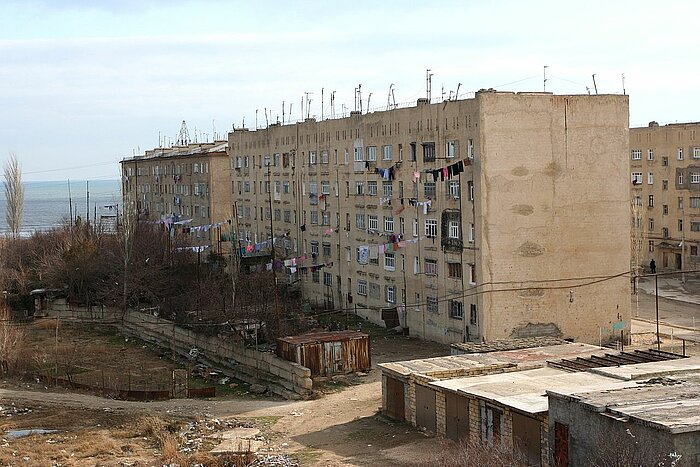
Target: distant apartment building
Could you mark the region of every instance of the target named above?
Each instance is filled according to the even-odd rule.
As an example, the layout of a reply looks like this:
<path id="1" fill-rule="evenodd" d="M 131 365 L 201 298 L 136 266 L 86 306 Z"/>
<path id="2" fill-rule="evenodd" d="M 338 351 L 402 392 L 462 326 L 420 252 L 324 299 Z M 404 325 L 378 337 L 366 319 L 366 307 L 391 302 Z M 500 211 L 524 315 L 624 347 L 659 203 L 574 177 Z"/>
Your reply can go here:
<path id="1" fill-rule="evenodd" d="M 211 143 L 193 144 L 148 150 L 142 155 L 121 160 L 124 207 L 136 215 L 140 221 L 160 222 L 171 228 L 187 234 L 191 246 L 209 246 L 215 251 L 228 251 L 228 237 L 232 212 L 229 166 L 226 141 L 218 141 Z"/>
<path id="2" fill-rule="evenodd" d="M 700 245 L 700 123 L 685 123 L 660 126 L 655 122 L 650 122 L 649 127 L 630 128 L 630 152 L 632 211 L 632 247 L 633 267 L 636 259 L 641 267 L 648 267 L 650 260 L 654 260 L 659 270 L 687 270 L 700 269 L 700 257 L 697 250 Z"/>
<path id="3" fill-rule="evenodd" d="M 619 95 L 580 96 L 539 93 L 505 93 L 489 91 L 478 91 L 473 98 L 435 103 L 420 98 L 416 106 L 369 113 L 352 112 L 349 117 L 284 125 L 274 124 L 260 130 L 237 129 L 230 133 L 228 150 L 232 166 L 233 195 L 242 254 L 253 254 L 274 239 L 276 258 L 285 260 L 285 272 L 299 277 L 305 297 L 327 309 L 351 310 L 380 325 L 407 327 L 412 335 L 442 342 L 482 341 L 508 337 L 555 336 L 593 343 L 606 342 L 630 327 L 629 268 L 629 192 L 624 182 L 628 168 L 628 97 Z"/>

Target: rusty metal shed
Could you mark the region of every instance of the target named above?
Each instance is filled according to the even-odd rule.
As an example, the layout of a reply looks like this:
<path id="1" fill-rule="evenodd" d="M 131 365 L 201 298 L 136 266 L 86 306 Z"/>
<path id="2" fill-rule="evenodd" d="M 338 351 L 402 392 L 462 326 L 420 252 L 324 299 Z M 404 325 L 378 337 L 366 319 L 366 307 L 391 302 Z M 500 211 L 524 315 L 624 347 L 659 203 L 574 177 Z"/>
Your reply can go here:
<path id="1" fill-rule="evenodd" d="M 346 331 L 318 332 L 294 336 L 290 336 L 277 339 L 277 347 L 276 352 L 279 357 L 299 364 L 310 369 L 313 376 L 324 376 L 368 370 L 371 368 L 371 360 L 368 334 L 357 331 Z"/>

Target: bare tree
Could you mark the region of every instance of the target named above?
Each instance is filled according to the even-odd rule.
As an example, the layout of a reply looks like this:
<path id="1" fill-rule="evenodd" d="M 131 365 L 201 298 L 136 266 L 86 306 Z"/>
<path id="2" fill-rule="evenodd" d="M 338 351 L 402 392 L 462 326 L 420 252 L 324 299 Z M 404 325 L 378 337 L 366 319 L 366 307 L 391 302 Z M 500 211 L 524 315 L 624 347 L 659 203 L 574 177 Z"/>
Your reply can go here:
<path id="1" fill-rule="evenodd" d="M 24 188 L 22 182 L 22 178 L 21 167 L 15 154 L 11 152 L 10 159 L 4 164 L 4 185 L 6 197 L 6 215 L 7 223 L 13 238 L 17 238 L 19 236 L 22 224 L 24 203 Z"/>
<path id="2" fill-rule="evenodd" d="M 0 374 L 6 374 L 12 369 L 19 359 L 19 351 L 24 341 L 24 333 L 17 323 L 12 320 L 10 309 L 0 302 Z"/>

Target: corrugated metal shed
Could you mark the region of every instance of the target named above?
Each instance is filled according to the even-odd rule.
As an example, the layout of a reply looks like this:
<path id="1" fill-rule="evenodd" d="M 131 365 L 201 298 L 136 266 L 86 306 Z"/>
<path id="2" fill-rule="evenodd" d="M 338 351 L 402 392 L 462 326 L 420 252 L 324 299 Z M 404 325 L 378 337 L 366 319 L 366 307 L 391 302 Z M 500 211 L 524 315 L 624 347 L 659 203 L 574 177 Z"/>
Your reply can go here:
<path id="1" fill-rule="evenodd" d="M 289 361 L 295 362 L 308 368 L 314 376 L 323 376 L 367 370 L 371 368 L 371 360 L 369 342 L 369 335 L 357 331 L 336 331 L 332 332 L 320 332 L 277 338 L 277 355 Z"/>

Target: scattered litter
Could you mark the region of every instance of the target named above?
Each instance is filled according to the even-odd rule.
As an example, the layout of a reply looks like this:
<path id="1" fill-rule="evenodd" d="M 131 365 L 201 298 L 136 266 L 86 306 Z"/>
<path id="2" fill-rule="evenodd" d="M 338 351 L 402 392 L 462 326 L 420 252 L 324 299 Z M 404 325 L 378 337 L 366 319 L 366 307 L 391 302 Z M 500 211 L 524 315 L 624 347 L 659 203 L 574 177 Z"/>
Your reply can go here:
<path id="1" fill-rule="evenodd" d="M 9 430 L 6 432 L 6 436 L 11 439 L 14 439 L 32 435 L 39 434 L 47 434 L 56 433 L 58 430 L 51 429 L 37 428 L 32 429 L 25 429 Z"/>
<path id="2" fill-rule="evenodd" d="M 304 415 L 303 412 L 293 411 L 288 414 L 296 417 L 299 417 Z"/>

